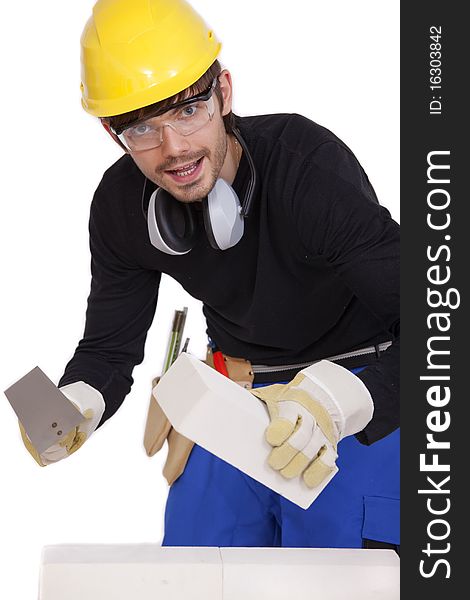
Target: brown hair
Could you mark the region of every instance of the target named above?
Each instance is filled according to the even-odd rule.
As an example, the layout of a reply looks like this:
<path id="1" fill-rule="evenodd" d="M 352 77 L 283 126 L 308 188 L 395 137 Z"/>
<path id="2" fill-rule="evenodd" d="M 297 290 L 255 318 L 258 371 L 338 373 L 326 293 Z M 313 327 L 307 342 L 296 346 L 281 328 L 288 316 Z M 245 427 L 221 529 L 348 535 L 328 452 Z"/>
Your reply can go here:
<path id="1" fill-rule="evenodd" d="M 170 109 L 173 104 L 201 93 L 207 90 L 210 86 L 213 80 L 220 74 L 222 69 L 219 61 L 217 59 L 202 76 L 193 84 L 184 90 L 171 97 L 136 110 L 114 116 L 101 118 L 102 122 L 109 124 L 114 129 L 120 128 L 137 120 L 144 118 L 148 114 L 154 113 L 161 110 Z M 223 119 L 226 132 L 231 134 L 235 126 L 234 116 L 231 110 Z M 219 102 L 221 108 L 223 104 L 223 99 L 219 81 L 217 80 L 214 92 Z"/>

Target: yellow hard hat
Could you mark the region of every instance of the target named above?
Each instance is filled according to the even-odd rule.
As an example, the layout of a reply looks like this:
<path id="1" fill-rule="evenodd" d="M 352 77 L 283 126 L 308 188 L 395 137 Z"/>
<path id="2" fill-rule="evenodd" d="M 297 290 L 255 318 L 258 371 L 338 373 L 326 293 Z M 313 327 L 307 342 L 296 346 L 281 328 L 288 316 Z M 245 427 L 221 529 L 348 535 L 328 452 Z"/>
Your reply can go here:
<path id="1" fill-rule="evenodd" d="M 138 109 L 170 97 L 192 85 L 203 75 L 216 59 L 220 51 L 221 44 L 196 11 L 185 0 L 98 0 L 81 36 L 82 104 L 86 111 L 97 117 L 113 116 Z"/>

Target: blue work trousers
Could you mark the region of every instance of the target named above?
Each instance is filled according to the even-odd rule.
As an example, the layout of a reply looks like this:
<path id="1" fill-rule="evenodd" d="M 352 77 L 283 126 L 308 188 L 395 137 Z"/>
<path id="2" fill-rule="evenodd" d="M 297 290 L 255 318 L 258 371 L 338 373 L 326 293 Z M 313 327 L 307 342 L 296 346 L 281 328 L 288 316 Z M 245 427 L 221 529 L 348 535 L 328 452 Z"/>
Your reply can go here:
<path id="1" fill-rule="evenodd" d="M 315 547 L 337 547 L 358 548 L 379 543 L 399 546 L 399 429 L 370 446 L 361 445 L 353 435 L 339 442 L 337 464 L 340 470 L 308 509 L 304 510 L 199 446 L 194 447 L 185 470 L 178 480 L 171 486 L 165 512 L 165 534 L 163 542 L 164 546 Z"/>

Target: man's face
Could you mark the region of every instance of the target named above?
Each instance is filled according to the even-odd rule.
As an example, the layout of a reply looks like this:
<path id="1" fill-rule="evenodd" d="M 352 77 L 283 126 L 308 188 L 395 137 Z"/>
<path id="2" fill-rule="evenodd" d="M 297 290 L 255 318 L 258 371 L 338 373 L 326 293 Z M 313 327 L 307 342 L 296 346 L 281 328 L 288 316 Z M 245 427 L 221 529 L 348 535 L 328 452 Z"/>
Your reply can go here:
<path id="1" fill-rule="evenodd" d="M 221 110 L 220 104 L 214 93 L 215 110 L 211 120 L 199 130 L 189 136 L 182 136 L 169 126 L 164 126 L 162 135 L 163 139 L 161 146 L 154 149 L 131 153 L 132 158 L 147 178 L 166 190 L 179 201 L 186 202 L 200 201 L 212 190 L 220 174 L 227 156 L 227 135 L 225 131 L 222 116 L 230 111 L 230 83 L 228 72 L 224 71 L 219 78 L 224 98 L 224 105 Z"/>

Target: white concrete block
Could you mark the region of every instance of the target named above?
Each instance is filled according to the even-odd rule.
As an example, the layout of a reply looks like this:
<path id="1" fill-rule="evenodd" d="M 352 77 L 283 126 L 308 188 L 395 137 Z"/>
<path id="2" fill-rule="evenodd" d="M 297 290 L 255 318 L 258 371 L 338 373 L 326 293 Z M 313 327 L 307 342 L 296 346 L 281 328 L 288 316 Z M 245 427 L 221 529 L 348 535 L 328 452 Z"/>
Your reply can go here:
<path id="1" fill-rule="evenodd" d="M 39 600 L 283 600 L 287 598 L 333 600 L 399 600 L 399 559 L 392 550 L 257 548 L 164 548 L 150 544 L 132 544 L 127 545 L 79 545 L 49 546 L 44 549 L 40 574 Z"/>
<path id="2" fill-rule="evenodd" d="M 70 545 L 45 547 L 41 564 L 39 600 L 181 600 L 185 599 L 198 600 L 221 600 L 222 588 L 222 571 L 219 548 L 209 548 L 164 548 L 151 544 L 133 544 L 131 545 Z"/>
<path id="3" fill-rule="evenodd" d="M 325 600 L 399 600 L 399 558 L 393 550 L 278 548 L 221 548 L 224 573 L 224 593 L 223 600 L 284 600 L 291 597 L 300 600 L 320 599 Z"/>
<path id="4" fill-rule="evenodd" d="M 160 380 L 156 389 L 155 397 L 171 423 L 176 430 L 194 442 L 304 509 L 308 508 L 336 473 L 337 469 L 317 487 L 312 489 L 307 487 L 302 478 L 286 479 L 268 465 L 267 459 L 272 448 L 265 440 L 265 430 L 269 423 L 269 417 L 265 404 L 243 388 L 197 359 L 183 352 Z"/>

